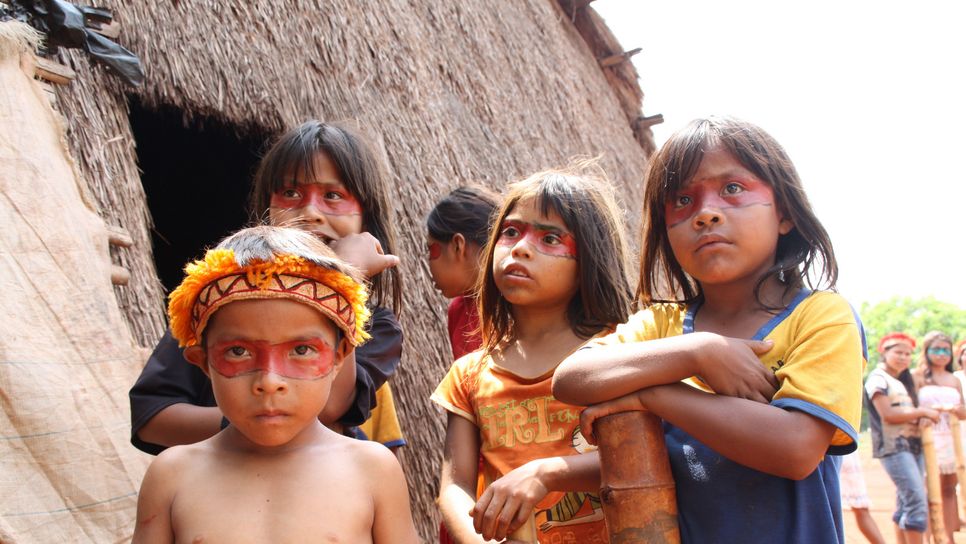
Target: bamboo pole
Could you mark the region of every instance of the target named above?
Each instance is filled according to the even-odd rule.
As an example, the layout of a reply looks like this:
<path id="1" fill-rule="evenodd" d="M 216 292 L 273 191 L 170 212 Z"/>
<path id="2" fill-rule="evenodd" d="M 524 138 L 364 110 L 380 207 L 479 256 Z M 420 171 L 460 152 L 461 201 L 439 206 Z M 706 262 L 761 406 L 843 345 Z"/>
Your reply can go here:
<path id="1" fill-rule="evenodd" d="M 921 427 L 921 436 L 926 468 L 926 479 L 928 498 L 928 504 L 930 524 L 934 544 L 950 544 L 947 539 L 944 525 L 940 473 L 935 448 L 932 426 Z"/>
<path id="2" fill-rule="evenodd" d="M 634 411 L 615 414 L 597 419 L 594 430 L 600 452 L 602 484 L 600 496 L 611 544 L 680 544 L 680 538 L 677 521 L 677 508 L 674 486 L 660 419 L 649 412 Z"/>
<path id="3" fill-rule="evenodd" d="M 966 461 L 964 461 L 964 454 L 962 440 L 960 420 L 952 410 L 949 415 L 951 431 L 953 438 L 953 443 L 956 459 L 956 469 L 959 485 L 960 501 L 960 505 L 963 511 L 963 516 L 966 517 Z"/>
<path id="4" fill-rule="evenodd" d="M 531 514 L 526 522 L 514 531 L 508 536 L 508 540 L 524 542 L 530 544 L 539 544 L 534 515 Z"/>

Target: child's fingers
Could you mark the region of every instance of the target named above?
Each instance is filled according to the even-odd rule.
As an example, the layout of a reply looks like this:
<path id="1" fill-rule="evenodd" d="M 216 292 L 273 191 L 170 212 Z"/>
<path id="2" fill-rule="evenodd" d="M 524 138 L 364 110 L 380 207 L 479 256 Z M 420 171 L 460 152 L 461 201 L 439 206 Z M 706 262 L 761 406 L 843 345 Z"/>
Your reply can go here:
<path id="1" fill-rule="evenodd" d="M 593 422 L 598 418 L 596 408 L 591 407 L 586 409 L 581 413 L 580 420 L 580 432 L 589 443 L 596 446 L 596 438 L 593 433 Z"/>
<path id="2" fill-rule="evenodd" d="M 493 494 L 485 508 L 477 508 L 474 520 L 474 527 L 478 533 L 482 535 L 486 540 L 492 539 L 494 534 L 496 523 L 499 516 L 504 507 L 504 501 L 507 499 L 501 495 Z"/>
<path id="3" fill-rule="evenodd" d="M 510 532 L 511 525 L 515 520 L 520 510 L 520 501 L 515 497 L 511 495 L 503 505 L 502 509 L 496 516 L 494 520 L 491 534 L 487 536 L 486 532 L 483 533 L 484 538 L 495 540 L 503 540 L 507 538 Z"/>
<path id="4" fill-rule="evenodd" d="M 760 341 L 756 340 L 745 340 L 746 345 L 748 345 L 756 355 L 761 355 L 766 353 L 771 350 L 774 344 L 773 340 L 764 340 Z"/>

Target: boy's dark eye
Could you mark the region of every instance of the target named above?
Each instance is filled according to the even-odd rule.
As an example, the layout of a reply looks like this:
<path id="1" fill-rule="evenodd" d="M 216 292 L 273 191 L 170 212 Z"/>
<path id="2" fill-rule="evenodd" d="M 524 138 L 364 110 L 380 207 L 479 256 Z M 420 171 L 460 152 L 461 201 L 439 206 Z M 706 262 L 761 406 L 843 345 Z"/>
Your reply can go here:
<path id="1" fill-rule="evenodd" d="M 674 198 L 673 202 L 675 207 L 680 208 L 686 206 L 692 202 L 691 198 L 686 195 L 679 195 Z"/>
<path id="2" fill-rule="evenodd" d="M 314 350 L 312 346 L 306 345 L 297 345 L 293 350 L 296 355 L 302 356 L 311 354 Z"/>
<path id="3" fill-rule="evenodd" d="M 245 355 L 247 351 L 244 347 L 238 346 L 233 346 L 228 349 L 229 354 L 236 357 L 241 357 Z"/>
<path id="4" fill-rule="evenodd" d="M 330 191 L 325 193 L 324 198 L 328 200 L 341 200 L 346 197 L 341 193 L 336 191 Z"/>
<path id="5" fill-rule="evenodd" d="M 298 190 L 290 188 L 288 189 L 284 189 L 280 191 L 281 196 L 285 198 L 300 198 L 301 196 Z"/>
<path id="6" fill-rule="evenodd" d="M 732 182 L 727 184 L 724 189 L 725 194 L 735 194 L 740 193 L 743 189 L 741 185 L 737 183 Z"/>
<path id="7" fill-rule="evenodd" d="M 501 232 L 501 237 L 515 238 L 519 235 L 519 231 L 516 227 L 512 226 L 506 226 Z"/>

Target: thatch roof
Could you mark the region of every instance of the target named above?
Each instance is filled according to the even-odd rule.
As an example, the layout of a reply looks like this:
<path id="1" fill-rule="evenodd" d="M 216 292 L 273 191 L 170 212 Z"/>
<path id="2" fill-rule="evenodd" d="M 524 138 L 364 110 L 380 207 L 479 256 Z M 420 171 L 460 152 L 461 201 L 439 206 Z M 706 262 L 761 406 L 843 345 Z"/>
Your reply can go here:
<path id="1" fill-rule="evenodd" d="M 474 180 L 495 187 L 544 167 L 562 165 L 573 155 L 602 155 L 602 164 L 618 187 L 628 211 L 629 234 L 636 235 L 645 151 L 653 147 L 648 127 L 631 125 L 640 115 L 640 90 L 629 62 L 601 68 L 599 58 L 622 52 L 593 10 L 560 0 L 522 0 L 511 2 L 397 2 L 389 0 L 306 2 L 126 2 L 104 1 L 122 27 L 119 42 L 141 57 L 147 76 L 143 88 L 129 90 L 77 52 L 62 57 L 79 75 L 71 85 L 58 89 L 59 109 L 67 116 L 72 151 L 107 223 L 125 227 L 136 241 L 132 249 L 113 249 L 115 259 L 133 272 L 129 286 L 116 288 L 118 300 L 142 346 L 151 346 L 163 331 L 162 290 L 155 276 L 149 239 L 150 219 L 138 173 L 134 140 L 127 116 L 129 95 L 148 108 L 175 107 L 183 111 L 187 123 L 211 117 L 245 130 L 274 134 L 307 118 L 356 121 L 384 153 L 395 194 L 406 290 L 404 360 L 392 382 L 408 444 L 404 459 L 418 528 L 428 540 L 436 529 L 435 498 L 444 419 L 427 398 L 450 364 L 445 328 L 445 301 L 434 291 L 424 261 L 424 216 L 437 199 L 459 184 Z M 205 202 L 191 202 L 188 194 L 184 216 L 203 213 Z"/>

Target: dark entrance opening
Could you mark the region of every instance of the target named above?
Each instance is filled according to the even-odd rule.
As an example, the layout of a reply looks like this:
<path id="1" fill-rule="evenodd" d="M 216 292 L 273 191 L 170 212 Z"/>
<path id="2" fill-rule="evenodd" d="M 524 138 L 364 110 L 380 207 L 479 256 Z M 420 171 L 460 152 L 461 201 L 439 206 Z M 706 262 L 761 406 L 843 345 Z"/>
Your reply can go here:
<path id="1" fill-rule="evenodd" d="M 249 222 L 248 197 L 260 151 L 269 134 L 259 131 L 245 131 L 211 118 L 203 118 L 186 123 L 184 112 L 175 108 L 148 109 L 132 99 L 130 106 L 130 121 L 137 146 L 137 156 L 148 205 L 154 224 L 152 239 L 156 267 L 162 284 L 169 291 L 181 282 L 185 263 L 202 255 L 203 250 Z"/>

